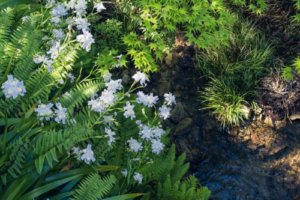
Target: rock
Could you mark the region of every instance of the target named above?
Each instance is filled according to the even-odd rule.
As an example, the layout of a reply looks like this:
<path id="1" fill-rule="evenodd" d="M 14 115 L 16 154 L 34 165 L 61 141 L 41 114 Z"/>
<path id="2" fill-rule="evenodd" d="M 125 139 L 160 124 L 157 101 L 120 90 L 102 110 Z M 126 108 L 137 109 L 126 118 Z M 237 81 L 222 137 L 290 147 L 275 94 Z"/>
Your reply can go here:
<path id="1" fill-rule="evenodd" d="M 283 145 L 277 145 L 274 147 L 269 151 L 269 155 L 273 155 L 277 154 L 281 152 L 287 148 L 287 145 L 281 144 Z"/>
<path id="2" fill-rule="evenodd" d="M 171 113 L 171 117 L 170 118 L 173 122 L 178 123 L 189 116 L 184 106 L 181 102 L 178 102 L 174 108 Z"/>
<path id="3" fill-rule="evenodd" d="M 230 134 L 228 135 L 237 136 L 239 135 L 239 130 L 240 132 L 239 128 L 235 128 L 237 127 L 233 128 L 227 132 Z"/>
<path id="4" fill-rule="evenodd" d="M 164 94 L 169 92 L 171 87 L 170 81 L 162 81 L 159 83 L 158 92 L 159 96 L 163 96 Z"/>
<path id="5" fill-rule="evenodd" d="M 129 84 L 131 80 L 131 76 L 130 78 L 129 73 L 128 71 L 124 71 L 123 75 L 122 76 L 122 83 L 125 85 Z"/>
<path id="6" fill-rule="evenodd" d="M 258 146 L 254 144 L 251 144 L 247 146 L 249 149 L 254 151 L 255 150 L 259 147 Z"/>
<path id="7" fill-rule="evenodd" d="M 176 127 L 174 134 L 175 135 L 179 135 L 188 134 L 192 127 L 193 119 L 191 118 L 186 118 L 181 121 L 179 123 Z"/>
<path id="8" fill-rule="evenodd" d="M 251 136 L 247 135 L 243 137 L 244 142 L 247 142 L 252 139 L 249 137 Z"/>
<path id="9" fill-rule="evenodd" d="M 258 144 L 260 142 L 259 139 L 258 135 L 256 133 L 252 133 L 254 134 L 251 134 L 251 139 L 254 144 Z"/>

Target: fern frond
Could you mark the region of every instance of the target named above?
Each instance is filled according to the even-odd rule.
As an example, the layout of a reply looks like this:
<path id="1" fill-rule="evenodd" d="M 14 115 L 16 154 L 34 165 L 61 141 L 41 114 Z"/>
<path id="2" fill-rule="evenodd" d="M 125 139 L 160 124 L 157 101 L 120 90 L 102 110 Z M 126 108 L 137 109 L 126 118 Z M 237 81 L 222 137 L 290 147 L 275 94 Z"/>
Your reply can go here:
<path id="1" fill-rule="evenodd" d="M 7 66 L 2 62 L 4 61 L 3 56 L 4 47 L 6 43 L 6 42 L 10 36 L 11 28 L 11 27 L 13 24 L 13 20 L 14 14 L 12 9 L 9 8 L 1 11 L 0 12 L 0 51 L 0 77 L 3 77 L 4 74 Z"/>
<path id="2" fill-rule="evenodd" d="M 68 151 L 78 143 L 87 139 L 88 139 L 92 132 L 86 127 L 74 127 L 67 128 L 63 131 L 54 131 L 54 130 L 47 132 L 39 133 L 35 142 L 34 152 L 36 156 L 35 163 L 36 168 L 39 173 L 41 173 L 43 169 L 44 165 L 46 161 L 51 168 L 54 162 L 58 162 L 61 156 Z"/>
<path id="3" fill-rule="evenodd" d="M 75 193 L 72 199 L 73 200 L 95 200 L 102 199 L 112 188 L 116 181 L 116 178 L 112 175 L 102 178 L 96 173 L 93 173 L 84 180 L 83 180 L 79 186 L 75 191 Z"/>
<path id="4" fill-rule="evenodd" d="M 5 173 L 1 174 L 1 178 L 4 185 L 7 181 L 9 177 L 8 176 L 9 174 L 12 178 L 16 178 L 18 177 L 22 174 L 24 174 L 24 165 L 26 161 L 26 156 L 29 154 L 30 150 L 29 150 L 31 146 L 28 140 L 18 139 L 18 140 L 9 146 L 8 145 L 7 150 L 6 154 L 7 154 L 9 158 L 5 165 L 1 167 L 1 171 L 5 171 Z"/>
<path id="5" fill-rule="evenodd" d="M 101 80 L 96 80 L 92 81 L 80 83 L 76 86 L 70 91 L 61 97 L 60 102 L 63 106 L 67 108 L 69 113 L 72 114 L 74 110 L 75 106 L 76 107 L 82 106 L 85 101 L 92 96 L 105 85 L 103 83 Z"/>

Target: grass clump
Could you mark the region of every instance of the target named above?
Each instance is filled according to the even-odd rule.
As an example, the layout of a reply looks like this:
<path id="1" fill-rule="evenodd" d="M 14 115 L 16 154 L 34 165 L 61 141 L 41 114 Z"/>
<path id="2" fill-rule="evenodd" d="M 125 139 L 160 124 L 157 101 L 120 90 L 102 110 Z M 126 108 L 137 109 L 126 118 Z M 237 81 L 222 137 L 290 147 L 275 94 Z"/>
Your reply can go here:
<path id="1" fill-rule="evenodd" d="M 249 115 L 249 110 L 248 106 L 256 95 L 256 89 L 261 77 L 263 76 L 266 71 L 266 66 L 270 66 L 270 62 L 272 55 L 272 49 L 264 36 L 251 24 L 247 22 L 236 22 L 231 32 L 230 38 L 229 42 L 225 43 L 218 48 L 213 48 L 202 51 L 198 55 L 199 68 L 209 82 L 200 93 L 200 98 L 203 100 L 205 109 L 210 109 L 223 126 L 228 125 L 236 126 L 243 122 Z"/>

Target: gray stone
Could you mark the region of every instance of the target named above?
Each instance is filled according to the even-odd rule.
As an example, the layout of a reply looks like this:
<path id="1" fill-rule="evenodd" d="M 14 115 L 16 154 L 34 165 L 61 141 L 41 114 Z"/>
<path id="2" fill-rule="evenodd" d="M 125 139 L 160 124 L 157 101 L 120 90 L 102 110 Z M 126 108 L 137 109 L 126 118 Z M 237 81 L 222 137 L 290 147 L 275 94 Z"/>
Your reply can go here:
<path id="1" fill-rule="evenodd" d="M 177 123 L 178 123 L 183 120 L 183 119 L 188 117 L 188 113 L 187 113 L 185 108 L 183 104 L 179 102 L 178 102 L 173 110 L 172 110 L 170 119 L 174 122 Z"/>
<path id="2" fill-rule="evenodd" d="M 193 123 L 193 119 L 191 118 L 186 118 L 181 121 L 180 122 L 176 127 L 174 134 L 175 135 L 179 135 L 188 134 L 190 131 L 192 127 Z"/>
<path id="3" fill-rule="evenodd" d="M 171 87 L 171 85 L 169 81 L 163 81 L 159 83 L 158 92 L 159 96 L 163 96 L 164 94 L 169 92 Z"/>
<path id="4" fill-rule="evenodd" d="M 129 73 L 128 71 L 124 71 L 123 75 L 122 76 L 122 83 L 125 85 L 129 84 L 131 80 L 131 76 L 130 78 Z"/>

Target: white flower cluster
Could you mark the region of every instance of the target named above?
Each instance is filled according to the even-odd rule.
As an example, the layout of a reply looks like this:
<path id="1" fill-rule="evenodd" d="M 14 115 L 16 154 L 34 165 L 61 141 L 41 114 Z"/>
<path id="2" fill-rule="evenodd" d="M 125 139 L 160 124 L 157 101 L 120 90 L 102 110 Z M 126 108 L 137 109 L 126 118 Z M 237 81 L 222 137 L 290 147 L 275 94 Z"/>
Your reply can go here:
<path id="1" fill-rule="evenodd" d="M 158 101 L 158 97 L 153 95 L 153 93 L 151 93 L 148 95 L 145 94 L 141 91 L 140 90 L 137 94 L 137 103 L 143 104 L 145 106 L 149 107 L 153 107 Z"/>
<path id="2" fill-rule="evenodd" d="M 126 106 L 124 108 L 124 114 L 125 118 L 129 118 L 134 119 L 136 116 L 134 110 L 134 105 L 130 104 L 131 103 L 127 101 L 126 104 Z"/>
<path id="3" fill-rule="evenodd" d="M 143 175 L 141 173 L 135 172 L 133 174 L 133 179 L 139 184 L 141 184 L 143 180 Z M 127 169 L 123 169 L 121 172 L 121 174 L 125 177 L 129 176 L 128 175 L 128 170 Z"/>
<path id="4" fill-rule="evenodd" d="M 137 172 L 135 172 L 133 176 L 134 180 L 138 182 L 140 185 L 142 182 L 143 178 L 142 174 L 141 174 Z"/>
<path id="5" fill-rule="evenodd" d="M 67 119 L 67 109 L 63 107 L 62 106 L 60 103 L 56 103 L 55 105 L 56 109 L 53 110 L 53 104 L 51 103 L 47 103 L 49 104 L 39 104 L 35 111 L 36 112 L 39 119 L 48 121 L 52 119 L 54 116 L 54 120 L 58 123 L 65 124 Z"/>
<path id="6" fill-rule="evenodd" d="M 43 63 L 47 68 L 48 71 L 51 72 L 53 71 L 53 66 L 54 60 L 58 57 L 61 50 L 61 41 L 65 38 L 65 34 L 63 30 L 59 26 L 59 25 L 62 21 L 63 17 L 65 17 L 68 13 L 68 11 L 66 7 L 63 3 L 56 2 L 55 0 L 48 0 L 47 3 L 47 7 L 51 7 L 50 15 L 51 13 L 51 20 L 50 20 L 56 28 L 54 28 L 52 32 L 53 37 L 54 38 L 47 42 L 50 46 L 49 50 L 46 53 L 46 55 L 41 55 L 37 54 L 34 58 L 34 62 L 37 64 Z"/>
<path id="7" fill-rule="evenodd" d="M 109 128 L 106 127 L 105 130 L 105 132 L 108 138 L 108 145 L 111 146 L 114 141 L 115 143 L 115 137 L 116 133 Z"/>
<path id="8" fill-rule="evenodd" d="M 107 88 L 107 89 L 104 90 L 98 98 L 88 101 L 88 104 L 91 108 L 91 110 L 96 112 L 103 113 L 107 110 L 107 108 L 113 105 L 114 105 L 115 102 L 117 98 L 116 96 L 116 92 L 122 89 L 123 87 L 121 84 L 121 80 L 116 80 L 106 79 L 107 82 L 105 84 Z"/>
<path id="9" fill-rule="evenodd" d="M 69 28 L 70 30 L 73 25 L 76 25 L 77 30 L 83 32 L 77 36 L 76 39 L 81 45 L 81 47 L 87 51 L 90 51 L 91 47 L 91 45 L 96 42 L 95 41 L 91 33 L 90 32 L 90 27 L 89 29 L 90 24 L 87 19 L 86 16 L 87 12 L 87 8 L 88 2 L 85 0 L 72 0 L 68 2 L 67 7 L 67 8 L 73 12 L 76 16 L 68 20 Z M 101 11 L 106 9 L 103 3 L 94 3 L 94 7 L 96 8 L 97 12 L 101 12 Z"/>
<path id="10" fill-rule="evenodd" d="M 136 153 L 140 152 L 143 148 L 142 143 L 138 142 L 136 139 L 130 138 L 131 139 L 127 141 L 127 142 L 129 146 L 130 150 Z"/>
<path id="11" fill-rule="evenodd" d="M 176 104 L 175 95 L 174 97 L 171 93 L 167 93 L 163 95 L 165 100 L 164 105 L 162 105 L 159 109 L 159 115 L 162 119 L 166 120 L 170 116 L 171 108 L 167 106 L 171 106 Z"/>
<path id="12" fill-rule="evenodd" d="M 161 137 L 165 134 L 165 131 L 162 129 L 158 127 L 150 127 L 146 125 L 140 124 L 139 127 L 140 129 L 139 134 L 141 137 L 143 139 L 147 141 L 151 142 L 152 153 L 157 154 L 158 154 L 164 149 L 164 145 L 161 141 Z"/>
<path id="13" fill-rule="evenodd" d="M 138 71 L 131 77 L 133 78 L 135 82 L 139 82 L 141 85 L 146 86 L 147 83 L 145 83 L 149 81 L 149 80 L 146 74 L 143 73 L 139 71 Z"/>
<path id="14" fill-rule="evenodd" d="M 95 162 L 96 159 L 95 158 L 94 153 L 92 149 L 92 145 L 90 144 L 88 144 L 86 148 L 81 150 L 80 149 L 79 147 L 74 147 L 72 148 L 73 154 L 75 154 L 79 159 L 83 161 L 87 164 L 90 164 L 91 162 Z"/>
<path id="15" fill-rule="evenodd" d="M 65 4 L 58 2 L 55 0 L 47 0 L 47 7 L 52 9 L 50 11 L 51 17 L 51 21 L 55 27 L 52 32 L 53 38 L 49 41 L 50 47 L 46 54 L 47 55 L 41 55 L 37 54 L 34 58 L 34 62 L 37 64 L 43 63 L 47 68 L 48 71 L 51 72 L 53 71 L 53 66 L 54 60 L 58 57 L 61 50 L 61 41 L 63 41 L 65 37 L 65 33 L 61 26 L 63 20 L 67 17 L 68 13 L 72 13 L 75 14 L 75 17 L 70 17 L 65 20 L 68 25 L 68 28 L 71 29 L 74 24 L 81 33 L 76 36 L 76 40 L 81 44 L 81 47 L 87 51 L 90 51 L 92 45 L 95 41 L 91 33 L 89 28 L 90 24 L 86 18 L 88 1 L 84 0 L 71 0 Z M 97 12 L 101 12 L 101 11 L 106 9 L 102 2 L 100 3 L 94 3 L 94 7 L 96 8 Z"/>
<path id="16" fill-rule="evenodd" d="M 156 154 L 160 154 L 163 149 L 164 149 L 164 145 L 161 141 L 161 137 L 165 134 L 165 131 L 162 129 L 158 127 L 150 127 L 146 125 L 144 125 L 140 123 L 139 126 L 140 130 L 138 134 L 140 135 L 141 139 L 142 139 L 147 142 L 149 142 L 151 143 L 151 147 L 152 153 Z M 143 150 L 143 144 L 137 140 L 133 138 L 130 138 L 127 142 L 131 151 L 137 153 Z"/>
<path id="17" fill-rule="evenodd" d="M 1 87 L 3 91 L 6 98 L 10 98 L 12 97 L 14 99 L 18 97 L 19 96 L 24 96 L 26 92 L 26 90 L 23 81 L 21 81 L 15 78 L 11 75 L 8 75 L 6 83 L 5 81 Z"/>

